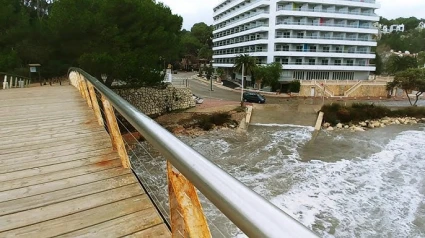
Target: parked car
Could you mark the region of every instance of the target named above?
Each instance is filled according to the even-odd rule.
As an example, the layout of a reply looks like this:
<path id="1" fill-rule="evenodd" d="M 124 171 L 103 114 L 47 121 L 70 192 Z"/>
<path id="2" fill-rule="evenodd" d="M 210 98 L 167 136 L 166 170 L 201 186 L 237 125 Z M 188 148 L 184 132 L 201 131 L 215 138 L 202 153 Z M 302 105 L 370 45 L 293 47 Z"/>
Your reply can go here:
<path id="1" fill-rule="evenodd" d="M 244 92 L 243 97 L 244 101 L 247 102 L 264 103 L 266 102 L 266 100 L 264 96 L 258 93 L 252 92 Z"/>

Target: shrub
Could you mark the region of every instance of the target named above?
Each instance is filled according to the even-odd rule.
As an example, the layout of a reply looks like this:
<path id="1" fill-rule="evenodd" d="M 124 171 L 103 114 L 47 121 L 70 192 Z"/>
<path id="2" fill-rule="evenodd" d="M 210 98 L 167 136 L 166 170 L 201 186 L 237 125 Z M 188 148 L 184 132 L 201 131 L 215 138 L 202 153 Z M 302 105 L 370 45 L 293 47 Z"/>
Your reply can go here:
<path id="1" fill-rule="evenodd" d="M 291 82 L 290 81 L 289 87 L 289 91 L 294 93 L 298 93 L 300 92 L 301 84 L 299 80 L 295 80 Z"/>
<path id="2" fill-rule="evenodd" d="M 378 119 L 388 116 L 397 117 L 425 117 L 425 107 L 407 107 L 392 111 L 388 108 L 384 106 L 377 105 L 364 103 L 354 103 L 349 107 L 338 104 L 324 105 L 320 111 L 324 112 L 324 121 L 334 125 L 340 122 L 345 123 L 351 122 L 355 123 L 361 121 Z"/>

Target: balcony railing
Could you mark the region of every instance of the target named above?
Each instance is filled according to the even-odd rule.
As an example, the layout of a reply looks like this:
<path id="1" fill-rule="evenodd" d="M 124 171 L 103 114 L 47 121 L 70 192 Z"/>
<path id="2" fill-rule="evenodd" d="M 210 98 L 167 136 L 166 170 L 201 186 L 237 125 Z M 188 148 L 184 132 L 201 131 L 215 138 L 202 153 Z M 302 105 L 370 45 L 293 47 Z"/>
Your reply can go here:
<path id="1" fill-rule="evenodd" d="M 311 65 L 328 66 L 375 66 L 374 64 L 358 63 L 339 63 L 331 62 L 324 64 L 326 63 L 318 62 L 313 63 L 309 62 L 300 62 L 302 63 L 294 62 L 281 62 L 282 65 Z M 277 62 L 279 62 L 278 60 Z"/>
<path id="2" fill-rule="evenodd" d="M 345 24 L 340 24 L 326 23 L 312 22 L 314 23 L 308 22 L 291 22 L 283 21 L 279 21 L 275 24 L 278 25 L 300 25 L 319 26 L 326 26 L 335 27 L 354 28 L 373 29 L 377 29 L 377 28 L 371 25 L 363 25 Z"/>
<path id="3" fill-rule="evenodd" d="M 373 42 L 376 40 L 372 39 L 357 37 L 339 37 L 321 36 L 301 36 L 303 37 L 298 36 L 296 37 L 286 36 L 282 34 L 278 34 L 277 33 L 276 38 L 294 38 L 301 39 L 299 38 L 306 39 L 318 39 L 335 40 L 339 40 L 358 41 L 368 41 Z"/>
<path id="4" fill-rule="evenodd" d="M 217 47 L 231 45 L 241 43 L 253 41 L 259 40 L 268 39 L 268 37 L 257 37 L 253 39 L 249 38 L 250 39 L 235 40 L 232 42 L 228 44 L 222 45 L 214 45 L 214 47 Z"/>
<path id="5" fill-rule="evenodd" d="M 222 36 L 218 36 L 215 38 L 220 38 L 225 36 L 234 34 L 246 31 L 252 29 L 260 27 L 267 27 L 270 25 L 268 24 L 262 23 L 264 24 L 258 24 L 250 26 L 243 27 L 243 29 L 236 32 L 234 30 L 234 33 L 227 34 Z"/>
<path id="6" fill-rule="evenodd" d="M 280 48 L 275 48 L 275 51 L 294 52 L 308 52 L 329 53 L 337 53 L 356 54 L 374 54 L 375 52 L 362 51 L 348 50 L 333 50 L 313 49 L 309 49 L 293 50 L 288 50 Z"/>
<path id="7" fill-rule="evenodd" d="M 263 52 L 267 52 L 267 49 L 257 49 L 253 50 L 242 50 L 230 52 L 226 52 L 220 53 L 214 52 L 213 56 L 214 55 L 222 55 L 235 54 L 248 53 Z"/>
<path id="8" fill-rule="evenodd" d="M 215 28 L 217 29 L 214 30 L 216 30 L 229 26 L 233 24 L 253 17 L 264 13 L 269 13 L 269 11 L 258 11 L 260 12 L 256 12 L 251 14 L 237 19 L 230 22 L 225 23 L 223 26 Z"/>
<path id="9" fill-rule="evenodd" d="M 340 11 L 331 10 L 317 9 L 309 9 L 303 8 L 299 9 L 297 8 L 295 9 L 291 7 L 287 7 L 279 6 L 277 10 L 280 11 L 284 10 L 289 11 L 296 11 L 309 12 L 313 12 L 332 13 L 341 14 L 354 15 L 373 16 L 378 16 L 374 13 L 364 13 L 360 12 Z"/>

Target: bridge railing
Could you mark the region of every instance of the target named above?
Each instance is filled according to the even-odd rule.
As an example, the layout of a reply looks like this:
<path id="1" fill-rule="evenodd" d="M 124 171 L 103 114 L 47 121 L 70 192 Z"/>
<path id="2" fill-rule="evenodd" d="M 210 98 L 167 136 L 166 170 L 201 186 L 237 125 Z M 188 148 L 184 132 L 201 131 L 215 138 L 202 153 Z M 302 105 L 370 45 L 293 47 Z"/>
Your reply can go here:
<path id="1" fill-rule="evenodd" d="M 16 88 L 21 87 L 25 87 L 31 83 L 31 82 L 30 78 L 23 76 L 13 74 L 2 72 L 0 72 L 0 79 L 2 82 L 2 88 L 5 89 Z"/>
<path id="2" fill-rule="evenodd" d="M 117 149 L 124 167 L 129 167 L 130 163 L 114 115 L 114 109 L 118 112 L 152 145 L 167 159 L 168 186 L 171 216 L 171 231 L 176 238 L 178 233 L 185 237 L 212 237 L 204 215 L 194 186 L 208 199 L 227 217 L 249 237 L 317 237 L 314 233 L 296 220 L 246 186 L 177 138 L 150 118 L 142 113 L 132 105 L 115 93 L 94 77 L 79 68 L 69 68 L 69 78 L 72 84 L 79 89 L 80 93 L 94 111 L 100 124 L 104 124 L 99 108 L 96 92 L 100 94 L 105 113 L 109 131 L 115 148 Z"/>

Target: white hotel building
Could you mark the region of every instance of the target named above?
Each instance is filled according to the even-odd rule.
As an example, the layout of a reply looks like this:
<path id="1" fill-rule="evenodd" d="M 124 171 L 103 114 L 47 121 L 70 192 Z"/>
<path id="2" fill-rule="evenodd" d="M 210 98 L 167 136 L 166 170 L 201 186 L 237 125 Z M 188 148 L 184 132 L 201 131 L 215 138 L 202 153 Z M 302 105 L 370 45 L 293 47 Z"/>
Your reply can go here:
<path id="1" fill-rule="evenodd" d="M 257 59 L 258 64 L 280 62 L 283 66 L 281 81 L 288 81 L 296 79 L 303 80 L 367 80 L 371 71 L 375 71 L 375 66 L 369 63 L 375 57 L 375 53 L 370 49 L 378 44 L 373 36 L 378 34 L 378 30 L 372 23 L 379 21 L 379 17 L 373 12 L 381 6 L 374 0 L 226 0 L 214 8 L 214 44 L 213 51 L 214 67 L 227 68 L 233 67 L 235 57 L 240 54 L 249 54 Z M 240 75 L 235 76 L 240 79 Z"/>

